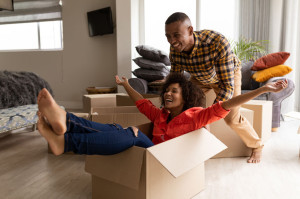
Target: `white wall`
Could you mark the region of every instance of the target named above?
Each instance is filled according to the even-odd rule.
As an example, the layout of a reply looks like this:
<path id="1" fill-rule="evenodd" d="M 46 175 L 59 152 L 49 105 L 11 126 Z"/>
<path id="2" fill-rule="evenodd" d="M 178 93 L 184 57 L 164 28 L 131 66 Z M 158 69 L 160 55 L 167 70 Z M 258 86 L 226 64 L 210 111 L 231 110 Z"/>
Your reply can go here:
<path id="1" fill-rule="evenodd" d="M 135 51 L 135 46 L 140 44 L 140 29 L 141 23 L 140 25 L 141 20 L 139 16 L 139 7 L 144 0 L 116 0 L 116 5 L 117 37 L 117 71 L 119 76 L 124 76 L 128 78 L 132 78 L 132 58 L 137 56 L 136 49 Z M 125 92 L 124 87 L 118 86 L 118 92 Z"/>
<path id="2" fill-rule="evenodd" d="M 93 37 L 89 37 L 86 12 L 110 6 L 112 8 L 114 24 L 116 21 L 116 5 L 115 0 L 63 0 L 63 7 L 62 11 L 63 23 L 64 50 L 60 51 L 34 51 L 12 52 L 0 52 L 0 70 L 25 71 L 35 72 L 48 81 L 54 92 L 56 100 L 62 105 L 68 108 L 82 108 L 82 95 L 88 93 L 84 90 L 89 86 L 115 86 L 114 76 L 117 72 L 117 66 L 116 29 L 114 29 L 114 34 Z"/>

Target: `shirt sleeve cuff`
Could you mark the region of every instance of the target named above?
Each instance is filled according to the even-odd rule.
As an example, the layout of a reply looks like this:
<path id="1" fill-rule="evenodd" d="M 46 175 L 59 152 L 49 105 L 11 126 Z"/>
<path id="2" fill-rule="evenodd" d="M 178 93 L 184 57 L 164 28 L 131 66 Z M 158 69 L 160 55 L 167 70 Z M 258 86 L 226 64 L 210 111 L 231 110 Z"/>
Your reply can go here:
<path id="1" fill-rule="evenodd" d="M 217 107 L 216 111 L 218 111 L 221 115 L 225 115 L 226 116 L 230 111 L 231 110 L 227 110 L 222 107 L 222 105 L 223 101 L 220 101 L 216 103 Z"/>

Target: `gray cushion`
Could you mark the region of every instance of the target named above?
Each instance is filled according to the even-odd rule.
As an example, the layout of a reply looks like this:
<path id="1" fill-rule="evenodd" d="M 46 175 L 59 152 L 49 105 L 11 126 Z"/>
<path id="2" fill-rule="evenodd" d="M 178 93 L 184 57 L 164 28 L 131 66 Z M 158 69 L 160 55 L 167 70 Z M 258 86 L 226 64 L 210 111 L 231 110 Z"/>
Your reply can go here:
<path id="1" fill-rule="evenodd" d="M 149 82 L 157 80 L 161 80 L 165 78 L 169 73 L 169 71 L 165 69 L 160 71 L 154 70 L 145 69 L 141 68 L 139 68 L 135 70 L 134 69 L 133 73 L 136 77 L 141 78 Z"/>
<path id="2" fill-rule="evenodd" d="M 150 60 L 164 63 L 166 66 L 170 66 L 171 65 L 170 61 L 168 57 L 168 54 L 162 51 L 152 47 L 145 45 L 139 45 L 135 47 L 137 51 L 143 58 L 148 59 Z"/>
<path id="3" fill-rule="evenodd" d="M 141 68 L 147 69 L 160 70 L 167 69 L 165 64 L 161 62 L 154 61 L 147 59 L 146 59 L 142 57 L 139 57 L 132 60 Z"/>
<path id="4" fill-rule="evenodd" d="M 133 88 L 138 92 L 142 94 L 144 94 L 148 93 L 148 82 L 146 80 L 139 78 L 130 78 L 128 81 L 132 88 Z"/>
<path id="5" fill-rule="evenodd" d="M 254 62 L 252 61 L 248 61 L 246 62 L 242 62 L 242 67 L 241 71 L 242 75 L 242 84 L 241 89 L 244 90 L 253 90 L 259 87 L 260 85 L 260 83 L 253 80 L 251 77 L 253 75 L 254 71 L 251 70 L 251 66 L 252 67 Z"/>

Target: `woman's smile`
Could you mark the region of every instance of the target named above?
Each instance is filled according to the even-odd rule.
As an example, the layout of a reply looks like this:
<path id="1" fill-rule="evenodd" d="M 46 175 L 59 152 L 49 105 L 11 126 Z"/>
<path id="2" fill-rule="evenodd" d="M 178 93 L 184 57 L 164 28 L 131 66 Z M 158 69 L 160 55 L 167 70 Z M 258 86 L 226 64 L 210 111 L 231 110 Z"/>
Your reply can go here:
<path id="1" fill-rule="evenodd" d="M 184 105 L 184 101 L 182 97 L 182 89 L 178 83 L 173 83 L 175 84 L 170 84 L 170 85 L 166 90 L 164 94 L 164 101 L 165 107 L 163 107 L 171 112 L 177 112 L 182 111 Z"/>

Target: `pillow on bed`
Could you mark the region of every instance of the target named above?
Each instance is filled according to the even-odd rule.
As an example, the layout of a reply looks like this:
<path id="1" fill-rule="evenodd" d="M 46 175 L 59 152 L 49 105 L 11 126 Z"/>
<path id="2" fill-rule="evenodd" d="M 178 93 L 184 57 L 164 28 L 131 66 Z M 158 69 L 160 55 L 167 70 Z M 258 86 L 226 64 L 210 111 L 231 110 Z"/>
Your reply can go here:
<path id="1" fill-rule="evenodd" d="M 149 82 L 151 82 L 157 80 L 161 80 L 165 78 L 169 73 L 169 71 L 165 69 L 164 69 L 160 71 L 156 70 L 152 70 L 140 68 L 139 68 L 135 70 L 134 69 L 133 73 L 136 77 L 141 78 Z"/>
<path id="2" fill-rule="evenodd" d="M 251 69 L 252 70 L 256 71 L 261 70 L 275 66 L 279 65 L 284 64 L 287 59 L 289 58 L 290 54 L 291 53 L 285 52 L 278 52 L 276 53 L 272 53 L 264 56 L 256 60 L 253 65 Z"/>
<path id="3" fill-rule="evenodd" d="M 163 63 L 167 66 L 169 66 L 171 65 L 170 61 L 168 57 L 168 54 L 162 51 L 152 47 L 145 45 L 139 45 L 135 47 L 137 51 L 143 58 L 158 62 L 162 62 Z"/>
<path id="4" fill-rule="evenodd" d="M 148 59 L 146 59 L 142 57 L 139 57 L 132 60 L 141 68 L 147 69 L 160 70 L 167 69 L 166 65 L 164 63 L 160 62 L 153 61 Z"/>
<path id="5" fill-rule="evenodd" d="M 253 74 L 252 77 L 255 81 L 260 82 L 264 82 L 268 80 L 273 77 L 280 77 L 285 75 L 292 71 L 292 68 L 289 67 L 285 65 L 279 65 L 277 66 L 273 66 L 273 67 L 258 71 Z"/>

